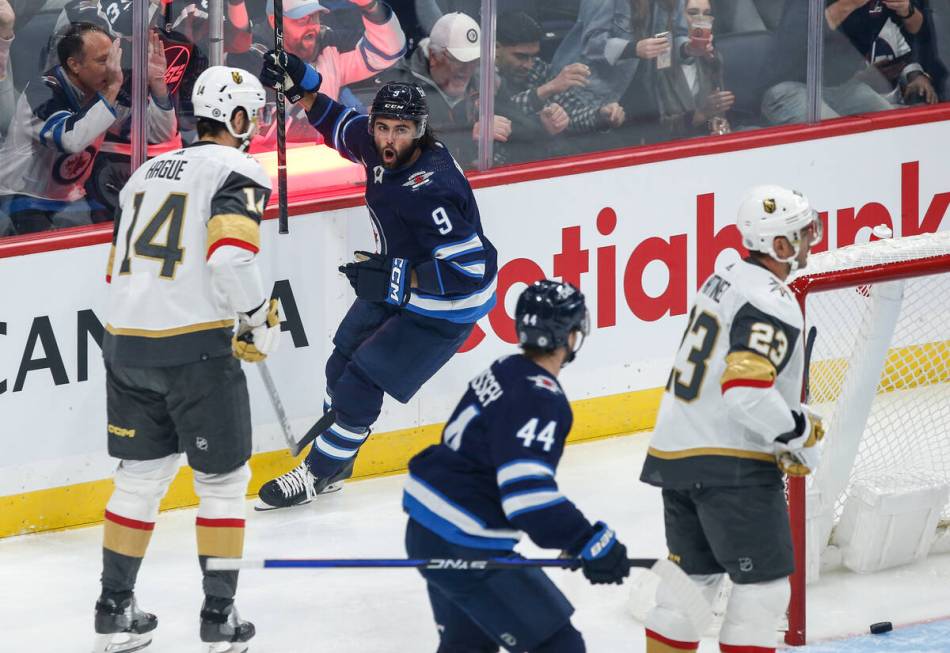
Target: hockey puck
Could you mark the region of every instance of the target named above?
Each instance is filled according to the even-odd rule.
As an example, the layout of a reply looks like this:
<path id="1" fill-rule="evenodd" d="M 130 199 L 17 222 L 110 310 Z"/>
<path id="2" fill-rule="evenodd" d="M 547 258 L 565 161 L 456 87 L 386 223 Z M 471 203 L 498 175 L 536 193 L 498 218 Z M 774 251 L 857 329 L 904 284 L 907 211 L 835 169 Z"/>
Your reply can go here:
<path id="1" fill-rule="evenodd" d="M 889 632 L 893 629 L 892 623 L 888 621 L 878 622 L 870 625 L 870 634 L 883 634 Z"/>

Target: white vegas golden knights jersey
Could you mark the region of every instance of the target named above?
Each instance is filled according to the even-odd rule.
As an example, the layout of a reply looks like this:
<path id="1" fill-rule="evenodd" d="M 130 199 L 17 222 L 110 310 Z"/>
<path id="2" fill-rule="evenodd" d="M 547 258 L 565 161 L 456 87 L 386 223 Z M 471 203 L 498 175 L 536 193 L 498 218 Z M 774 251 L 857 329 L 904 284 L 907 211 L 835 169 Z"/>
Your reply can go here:
<path id="1" fill-rule="evenodd" d="M 666 387 L 641 480 L 661 487 L 679 489 L 707 486 L 769 484 L 782 478 L 775 463 L 774 440 L 795 428 L 791 410 L 800 411 L 804 352 L 802 342 L 803 317 L 797 302 L 787 285 L 765 268 L 751 259 L 733 264 L 709 277 L 698 293 Z"/>
<path id="2" fill-rule="evenodd" d="M 117 217 L 107 274 L 111 286 L 103 353 L 110 364 L 147 367 L 176 365 L 231 354 L 230 343 L 236 312 L 253 311 L 266 297 L 254 257 L 260 248 L 259 222 L 271 191 L 270 178 L 255 159 L 233 148 L 203 141 L 189 147 L 160 155 L 138 168 L 120 193 L 121 215 Z"/>

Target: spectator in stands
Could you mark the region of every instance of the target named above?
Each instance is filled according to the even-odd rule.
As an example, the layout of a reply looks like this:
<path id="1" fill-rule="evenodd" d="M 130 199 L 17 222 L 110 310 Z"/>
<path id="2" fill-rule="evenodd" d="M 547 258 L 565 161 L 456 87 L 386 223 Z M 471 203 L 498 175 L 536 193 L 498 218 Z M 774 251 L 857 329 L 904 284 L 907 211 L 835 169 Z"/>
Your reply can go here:
<path id="1" fill-rule="evenodd" d="M 187 143 L 193 139 L 195 126 L 191 104 L 191 97 L 194 81 L 208 67 L 207 38 L 209 23 L 207 0 L 179 2 L 168 0 L 148 0 L 149 23 L 161 39 L 167 60 L 166 81 L 171 102 L 177 116 L 179 129 L 167 143 L 149 140 L 148 155 L 153 156 L 170 148 L 180 147 L 183 135 Z M 68 0 L 59 14 L 54 32 L 50 39 L 50 67 L 55 66 L 58 40 L 70 25 L 81 22 L 93 23 L 122 40 L 124 81 L 123 93 L 131 94 L 132 0 Z M 102 144 L 87 183 L 87 199 L 102 206 L 107 215 L 111 215 L 117 207 L 117 193 L 131 174 L 130 119 L 123 129 L 111 130 Z M 228 0 L 224 14 L 224 48 L 226 52 L 246 52 L 252 43 L 251 26 L 244 0 Z"/>
<path id="2" fill-rule="evenodd" d="M 820 111 L 820 119 L 892 109 L 891 104 L 864 81 L 868 77 L 859 75 L 865 68 L 873 46 L 887 21 L 892 20 L 907 35 L 928 38 L 921 32 L 925 25 L 924 18 L 914 0 L 825 0 L 825 21 L 822 101 Z M 776 49 L 770 67 L 778 83 L 770 87 L 763 96 L 762 114 L 770 124 L 787 124 L 805 121 L 807 117 L 807 91 L 805 86 L 807 25 L 808 17 L 807 3 L 788 0 L 776 33 Z"/>
<path id="3" fill-rule="evenodd" d="M 866 72 L 859 73 L 859 77 L 886 99 L 895 107 L 920 103 L 935 104 L 939 99 L 929 74 L 925 70 L 898 26 L 889 19 L 883 27 L 871 49 Z"/>
<path id="4" fill-rule="evenodd" d="M 463 166 L 470 167 L 477 157 L 477 141 L 480 124 L 478 120 L 478 102 L 479 82 L 476 74 L 480 56 L 480 30 L 478 24 L 468 15 L 458 12 L 443 15 L 435 24 L 429 38 L 422 40 L 413 55 L 390 71 L 380 81 L 400 81 L 418 84 L 425 91 L 430 114 L 429 122 L 439 138 Z M 511 119 L 495 113 L 493 127 L 494 140 L 500 142 L 506 142 L 512 133 Z"/>
<path id="5" fill-rule="evenodd" d="M 19 100 L 9 135 L 0 152 L 0 210 L 9 215 L 18 233 L 42 231 L 53 227 L 87 223 L 102 218 L 94 212 L 99 208 L 86 201 L 84 185 L 91 172 L 93 162 L 108 130 L 121 128 L 130 113 L 129 100 L 122 92 L 121 45 L 101 27 L 88 23 L 77 23 L 68 29 L 57 45 L 59 63 L 43 76 L 30 81 Z M 165 141 L 175 133 L 177 123 L 165 82 L 166 62 L 158 35 L 153 32 L 150 40 L 147 72 L 149 91 L 147 122 L 150 136 Z"/>
<path id="6" fill-rule="evenodd" d="M 712 42 L 712 28 L 714 16 L 710 0 L 686 0 L 685 13 L 691 42 L 695 51 L 705 51 L 704 55 L 682 59 L 675 57 L 675 64 L 657 72 L 657 94 L 663 140 L 713 134 L 718 135 L 732 131 L 725 115 L 735 102 L 734 93 L 724 89 L 721 59 Z"/>
<path id="7" fill-rule="evenodd" d="M 689 44 L 681 0 L 581 0 L 577 22 L 566 36 L 554 55 L 553 65 L 556 71 L 571 63 L 579 62 L 589 66 L 591 73 L 586 89 L 602 104 L 620 101 L 629 117 L 655 113 L 655 102 L 643 96 L 652 94 L 653 82 L 650 78 L 655 71 L 670 66 L 673 48 L 684 57 L 699 53 L 688 52 Z M 634 78 L 639 76 L 640 82 L 634 85 Z"/>
<path id="8" fill-rule="evenodd" d="M 320 16 L 330 11 L 317 0 L 284 0 L 284 45 L 287 50 L 314 66 L 323 77 L 320 92 L 338 101 L 342 86 L 369 78 L 394 65 L 405 54 L 405 37 L 397 17 L 390 7 L 380 0 L 348 0 L 361 11 L 364 32 L 353 50 L 343 51 L 330 42 Z M 256 30 L 255 42 L 248 55 L 229 57 L 229 64 L 252 71 L 261 70 L 263 53 L 273 47 L 273 0 L 268 0 L 269 31 Z M 294 141 L 319 142 L 323 139 L 310 125 L 305 112 L 297 105 L 287 105 L 287 138 Z M 276 125 L 255 139 L 254 149 L 271 148 L 276 138 Z"/>
<path id="9" fill-rule="evenodd" d="M 14 33 L 15 13 L 8 0 L 0 0 L 0 134 L 5 136 L 15 108 L 15 92 L 9 58 L 10 48 L 14 39 Z"/>
<path id="10" fill-rule="evenodd" d="M 623 124 L 626 115 L 618 102 L 600 104 L 589 94 L 581 92 L 588 84 L 590 69 L 583 63 L 568 64 L 558 71 L 539 57 L 542 28 L 533 18 L 523 12 L 510 12 L 498 16 L 496 38 L 496 68 L 501 80 L 496 95 L 495 111 L 511 118 L 513 125 L 512 135 L 507 142 L 497 145 L 495 163 L 512 162 L 568 153 L 572 148 L 564 138 L 551 139 L 556 136 L 567 136 L 617 128 Z"/>

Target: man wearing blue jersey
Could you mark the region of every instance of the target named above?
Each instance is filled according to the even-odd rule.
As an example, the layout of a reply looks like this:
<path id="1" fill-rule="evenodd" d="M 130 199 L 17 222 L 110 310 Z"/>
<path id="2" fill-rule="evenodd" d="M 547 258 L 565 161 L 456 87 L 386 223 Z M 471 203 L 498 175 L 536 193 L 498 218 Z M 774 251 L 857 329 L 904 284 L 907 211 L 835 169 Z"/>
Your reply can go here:
<path id="1" fill-rule="evenodd" d="M 355 291 L 356 299 L 335 334 L 333 351 L 326 365 L 326 411 L 333 411 L 333 424 L 320 433 L 305 460 L 293 470 L 263 485 L 260 492 L 263 510 L 308 503 L 320 493 L 336 489 L 351 475 L 354 458 L 380 413 L 384 392 L 405 404 L 451 357 L 470 335 L 475 322 L 494 307 L 497 269 L 496 250 L 483 233 L 478 209 L 472 190 L 460 167 L 428 128 L 428 111 L 423 91 L 413 84 L 389 83 L 378 92 L 367 117 L 319 93 L 321 74 L 292 54 L 267 53 L 262 74 L 263 83 L 282 87 L 289 100 L 302 104 L 313 127 L 343 156 L 366 167 L 367 180 L 365 197 L 380 253 L 356 252 L 356 261 L 341 267 Z"/>
<path id="2" fill-rule="evenodd" d="M 527 288 L 519 298 L 514 319 L 523 353 L 500 359 L 471 382 L 443 432 L 442 444 L 430 446 L 411 460 L 402 504 L 409 516 L 405 544 L 410 558 L 479 559 L 510 556 L 522 530 L 540 547 L 563 550 L 569 557 L 580 557 L 584 575 L 593 583 L 621 583 L 629 572 L 625 548 L 603 521 L 592 525 L 559 490 L 554 475 L 572 424 L 572 410 L 557 379 L 560 369 L 574 358 L 590 326 L 583 295 L 571 285 L 544 279 Z M 489 653 L 501 646 L 512 652 L 551 653 L 582 653 L 585 649 L 583 638 L 570 622 L 573 606 L 539 568 L 496 570 L 442 571 L 422 570 L 440 637 L 439 653 Z"/>

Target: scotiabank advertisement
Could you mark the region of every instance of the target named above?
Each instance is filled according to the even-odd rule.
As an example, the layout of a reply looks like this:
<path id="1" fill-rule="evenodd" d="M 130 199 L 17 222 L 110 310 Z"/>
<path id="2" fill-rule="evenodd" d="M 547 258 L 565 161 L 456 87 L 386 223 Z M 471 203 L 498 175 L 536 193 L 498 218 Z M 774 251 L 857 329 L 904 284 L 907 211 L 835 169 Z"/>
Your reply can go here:
<path id="1" fill-rule="evenodd" d="M 407 406 L 387 398 L 376 433 L 444 422 L 470 379 L 497 357 L 516 350 L 512 314 L 516 297 L 526 284 L 545 276 L 563 279 L 578 285 L 588 298 L 593 329 L 578 358 L 560 377 L 571 400 L 589 399 L 657 388 L 664 383 L 694 289 L 715 267 L 737 259 L 739 240 L 734 224 L 737 202 L 750 185 L 781 183 L 803 191 L 826 220 L 826 248 L 869 240 L 871 226 L 887 223 L 898 237 L 943 229 L 950 196 L 950 161 L 933 143 L 950 142 L 950 125 L 938 122 L 852 135 L 680 159 L 492 187 L 476 191 L 486 234 L 499 250 L 498 306 L 478 324 L 466 346 Z M 0 497 L 109 477 L 114 465 L 105 452 L 105 390 L 100 348 L 107 288 L 103 278 L 109 247 L 100 245 L 0 259 L 3 299 L 0 312 Z M 351 258 L 353 250 L 371 247 L 373 241 L 365 206 L 292 218 L 290 236 L 278 236 L 276 220 L 263 223 L 261 267 L 281 301 L 284 320 L 281 349 L 271 357 L 270 368 L 294 427 L 303 433 L 320 412 L 323 395 L 323 370 L 334 329 L 354 297 L 336 267 Z M 254 366 L 247 366 L 257 452 L 273 451 L 284 446 L 275 418 Z"/>

